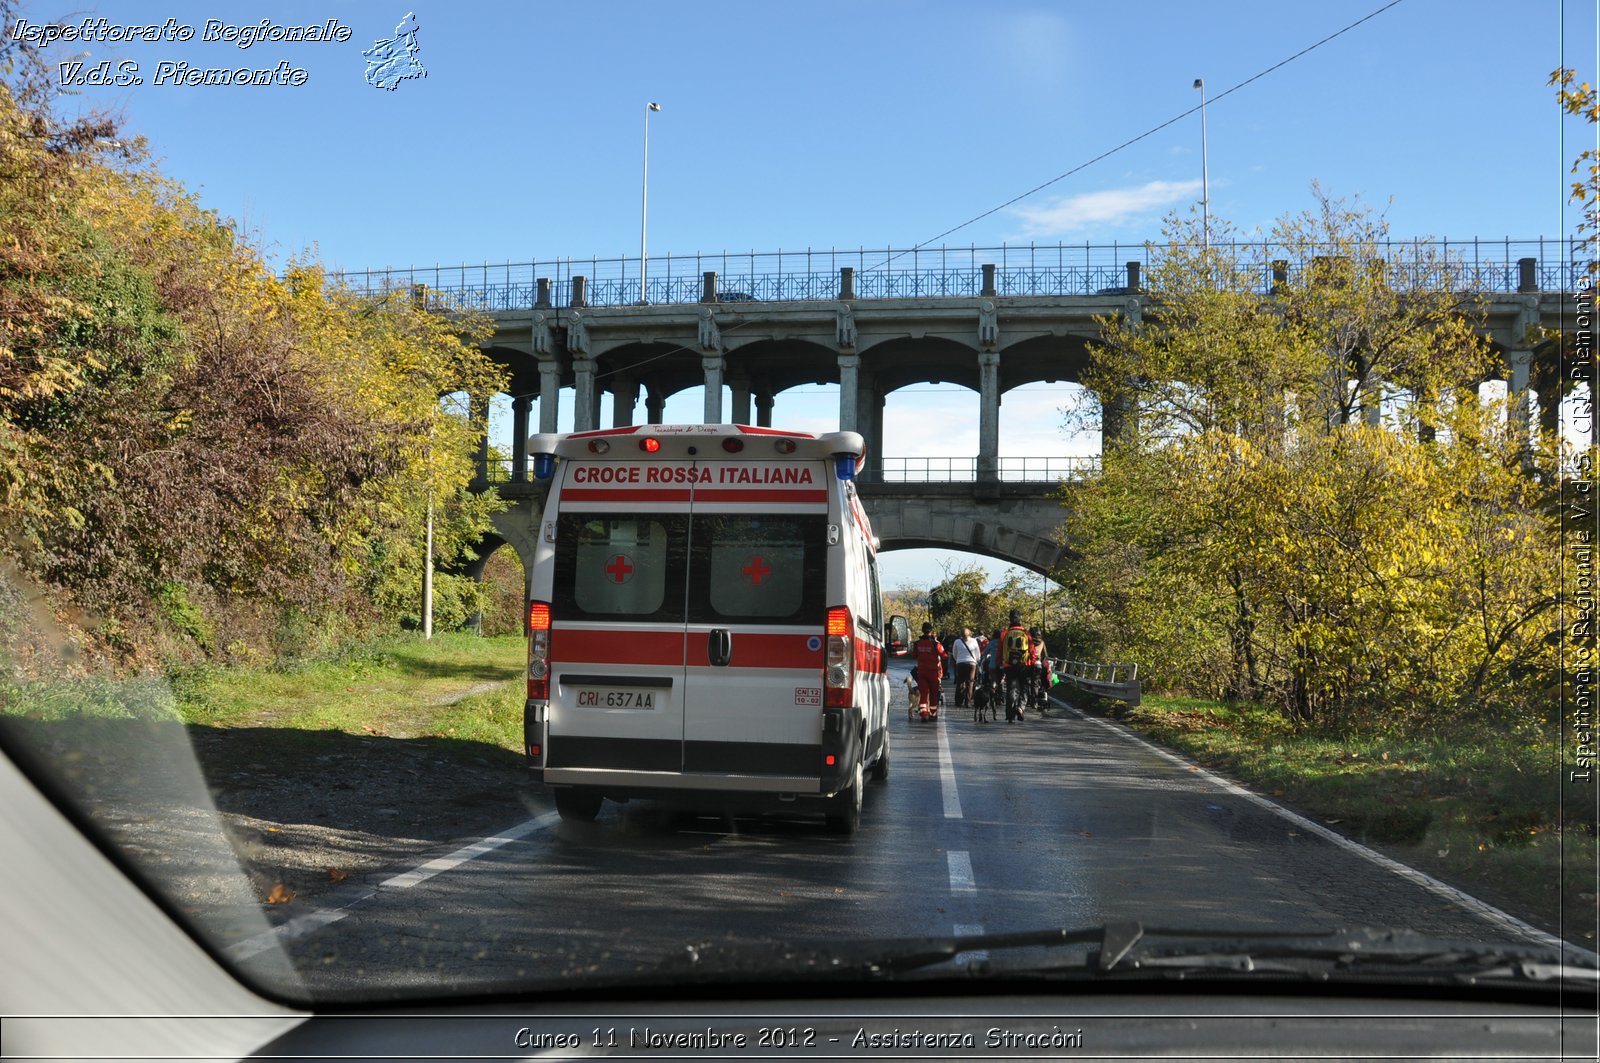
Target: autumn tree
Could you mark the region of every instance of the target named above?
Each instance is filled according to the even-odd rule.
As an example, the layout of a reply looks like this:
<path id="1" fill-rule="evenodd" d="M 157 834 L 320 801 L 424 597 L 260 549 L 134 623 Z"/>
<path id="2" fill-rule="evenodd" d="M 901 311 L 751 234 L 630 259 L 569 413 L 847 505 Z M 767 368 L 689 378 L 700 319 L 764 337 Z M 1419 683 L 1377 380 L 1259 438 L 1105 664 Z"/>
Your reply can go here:
<path id="1" fill-rule="evenodd" d="M 981 631 L 992 610 L 989 593 L 985 590 L 986 574 L 980 567 L 969 565 L 956 568 L 947 567 L 944 579 L 932 588 L 929 595 L 929 612 L 936 629 L 948 635 L 966 625 Z"/>
<path id="2" fill-rule="evenodd" d="M 433 503 L 440 565 L 469 558 L 499 500 L 468 491 L 485 427 L 486 403 L 448 410 L 439 397 L 459 390 L 486 397 L 503 386 L 502 374 L 478 349 L 483 320 L 437 315 L 405 294 L 372 299 L 331 285 L 315 262 L 294 263 L 278 277 L 236 229 L 150 165 L 106 123 L 59 123 L 38 60 L 12 42 L 0 52 L 0 349 L 0 505 L 6 553 L 109 636 L 133 622 L 163 618 L 208 653 L 217 650 L 214 630 L 250 635 L 249 617 L 318 616 L 337 626 L 404 622 L 420 612 L 424 514 Z M 445 576 L 440 579 L 445 624 L 478 611 L 477 589 L 469 579 Z"/>
<path id="3" fill-rule="evenodd" d="M 1110 447 L 1103 477 L 1074 491 L 1071 543 L 1079 558 L 1068 577 L 1075 602 L 1111 654 L 1138 660 L 1155 682 L 1228 697 L 1276 701 L 1297 721 L 1388 712 L 1422 726 L 1452 712 L 1534 721 L 1559 589 L 1546 563 L 1555 533 L 1543 507 L 1549 489 L 1526 469 L 1527 429 L 1505 405 L 1484 409 L 1472 387 L 1490 370 L 1487 352 L 1472 328 L 1474 307 L 1461 301 L 1456 267 L 1417 245 L 1390 245 L 1380 218 L 1319 195 L 1317 210 L 1281 220 L 1264 243 L 1207 243 L 1184 221 L 1171 222 L 1172 247 L 1152 268 L 1144 320 L 1107 320 L 1087 381 L 1104 406 L 1128 414 L 1121 443 Z"/>

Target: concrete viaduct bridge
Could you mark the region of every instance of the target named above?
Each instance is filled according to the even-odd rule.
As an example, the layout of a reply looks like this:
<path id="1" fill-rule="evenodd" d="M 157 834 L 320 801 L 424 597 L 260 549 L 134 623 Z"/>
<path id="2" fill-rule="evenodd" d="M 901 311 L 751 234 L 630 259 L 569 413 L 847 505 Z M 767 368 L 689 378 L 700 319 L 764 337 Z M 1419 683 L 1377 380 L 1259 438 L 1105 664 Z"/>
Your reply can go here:
<path id="1" fill-rule="evenodd" d="M 525 445 L 532 430 L 556 431 L 563 402 L 570 402 L 574 431 L 640 423 L 660 423 L 667 398 L 690 388 L 703 390 L 703 422 L 772 425 L 776 395 L 803 384 L 838 385 L 838 427 L 862 433 L 870 449 L 860 488 L 884 548 L 945 547 L 978 553 L 1045 573 L 1063 559 L 1054 535 L 1064 519 L 1061 483 L 1095 474 L 1098 459 L 1010 459 L 999 456 L 1004 395 L 1026 383 L 1080 380 L 1102 316 L 1140 320 L 1148 305 L 1139 278 L 1159 246 L 1041 247 L 651 258 L 649 285 L 640 285 L 638 259 L 591 260 L 581 274 L 568 262 L 470 266 L 343 275 L 352 287 L 385 290 L 408 287 L 441 308 L 487 311 L 496 326 L 486 352 L 509 370 L 514 443 L 510 459 L 491 464 L 485 441 L 482 476 L 517 504 L 497 522 L 504 539 L 528 558 L 526 535 L 538 518 Z M 1581 256 L 1570 240 L 1447 244 L 1486 309 L 1480 328 L 1502 357 L 1504 379 L 1513 393 L 1526 394 L 1556 346 L 1539 333 L 1576 320 Z M 897 441 L 883 437 L 885 397 L 911 384 L 957 383 L 979 394 L 978 454 L 959 460 L 894 458 Z M 1299 264 L 1274 263 L 1278 279 Z M 1262 277 L 1263 295 L 1275 277 Z"/>

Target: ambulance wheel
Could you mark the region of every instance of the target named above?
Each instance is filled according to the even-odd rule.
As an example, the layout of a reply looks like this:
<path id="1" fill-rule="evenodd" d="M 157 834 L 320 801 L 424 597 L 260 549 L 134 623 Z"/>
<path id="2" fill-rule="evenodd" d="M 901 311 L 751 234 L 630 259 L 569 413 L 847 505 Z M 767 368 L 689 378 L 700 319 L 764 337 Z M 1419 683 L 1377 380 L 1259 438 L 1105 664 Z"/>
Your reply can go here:
<path id="1" fill-rule="evenodd" d="M 860 827 L 863 798 L 863 775 L 862 764 L 858 758 L 855 765 L 852 781 L 849 787 L 839 793 L 830 800 L 830 807 L 826 817 L 826 824 L 831 833 L 847 835 L 855 833 Z"/>
<path id="2" fill-rule="evenodd" d="M 889 772 L 890 758 L 890 737 L 889 730 L 886 726 L 883 737 L 883 746 L 880 756 L 873 764 L 871 770 L 871 776 L 874 781 L 883 782 L 887 777 Z"/>
<path id="3" fill-rule="evenodd" d="M 599 812 L 604 799 L 600 794 L 581 789 L 571 788 L 559 788 L 554 791 L 554 800 L 558 814 L 563 820 L 577 822 L 594 822 Z"/>

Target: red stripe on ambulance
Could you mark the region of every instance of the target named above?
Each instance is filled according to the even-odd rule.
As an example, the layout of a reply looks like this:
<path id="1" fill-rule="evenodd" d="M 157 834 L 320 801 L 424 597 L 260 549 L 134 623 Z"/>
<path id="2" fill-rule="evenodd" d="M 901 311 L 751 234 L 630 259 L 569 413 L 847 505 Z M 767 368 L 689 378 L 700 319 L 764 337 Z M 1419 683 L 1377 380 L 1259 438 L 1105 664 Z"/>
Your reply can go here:
<path id="1" fill-rule="evenodd" d="M 685 635 L 681 628 L 672 631 L 606 630 L 568 629 L 557 625 L 551 635 L 551 660 L 559 664 L 586 663 L 673 666 L 683 666 L 685 659 Z"/>
<path id="2" fill-rule="evenodd" d="M 771 669 L 809 669 L 819 673 L 824 663 L 820 634 L 766 633 L 738 631 L 731 637 L 732 651 L 727 667 Z M 712 667 L 709 657 L 709 639 L 692 631 L 688 637 L 687 664 L 692 667 Z"/>
<path id="3" fill-rule="evenodd" d="M 695 502 L 749 504 L 806 503 L 827 504 L 827 494 L 825 490 L 798 490 L 750 488 L 726 489 L 701 487 L 694 491 Z"/>

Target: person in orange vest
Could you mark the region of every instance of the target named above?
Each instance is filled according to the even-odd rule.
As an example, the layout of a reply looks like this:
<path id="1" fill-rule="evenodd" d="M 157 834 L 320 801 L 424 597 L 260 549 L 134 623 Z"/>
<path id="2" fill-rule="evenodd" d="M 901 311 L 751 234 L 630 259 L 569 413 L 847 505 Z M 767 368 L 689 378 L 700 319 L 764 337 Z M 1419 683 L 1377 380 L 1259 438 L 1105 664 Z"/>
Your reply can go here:
<path id="1" fill-rule="evenodd" d="M 916 671 L 919 694 L 919 711 L 922 718 L 926 719 L 937 715 L 939 692 L 943 671 L 943 662 L 947 654 L 941 642 L 934 636 L 932 623 L 923 623 L 922 637 L 915 645 Z"/>

